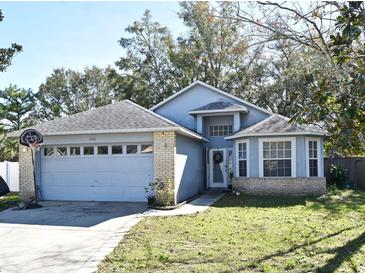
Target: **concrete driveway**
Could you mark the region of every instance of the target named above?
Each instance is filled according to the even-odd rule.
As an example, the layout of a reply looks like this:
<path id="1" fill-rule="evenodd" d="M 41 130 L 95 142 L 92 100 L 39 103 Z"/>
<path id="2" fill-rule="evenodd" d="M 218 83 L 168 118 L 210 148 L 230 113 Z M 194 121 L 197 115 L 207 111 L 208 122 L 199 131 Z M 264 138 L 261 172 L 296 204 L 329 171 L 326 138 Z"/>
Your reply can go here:
<path id="1" fill-rule="evenodd" d="M 24 210 L 14 210 L 10 209 L 0 212 L 0 272 L 76 272 L 85 267 L 85 263 L 97 254 L 103 254 L 98 251 L 113 238 L 115 243 L 121 238 L 117 232 L 135 221 L 139 214 L 146 209 L 146 204 L 138 203 L 92 202 L 42 202 L 43 207 L 38 209 Z"/>

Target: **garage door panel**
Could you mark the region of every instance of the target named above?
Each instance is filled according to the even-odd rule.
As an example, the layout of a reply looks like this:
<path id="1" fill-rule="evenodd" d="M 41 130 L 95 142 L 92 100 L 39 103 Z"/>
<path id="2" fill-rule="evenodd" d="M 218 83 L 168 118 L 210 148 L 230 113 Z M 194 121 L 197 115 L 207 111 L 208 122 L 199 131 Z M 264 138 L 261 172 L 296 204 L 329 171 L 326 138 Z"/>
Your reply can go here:
<path id="1" fill-rule="evenodd" d="M 83 187 L 74 187 L 71 192 L 64 188 L 59 186 L 48 186 L 42 188 L 42 198 L 46 200 L 55 200 L 78 201 L 114 201 L 137 202 L 145 202 L 146 200 L 144 193 L 140 188 L 127 188 L 119 187 L 106 189 L 104 188 L 98 188 L 98 187 L 86 189 Z M 78 193 L 84 193 L 81 195 Z"/>
<path id="2" fill-rule="evenodd" d="M 91 174 L 90 173 L 74 172 L 71 173 L 67 172 L 56 172 L 52 173 L 48 172 L 44 172 L 42 176 L 42 182 L 48 186 L 52 186 L 62 185 L 66 187 L 80 186 L 95 187 L 113 187 L 122 185 L 125 186 L 134 187 L 138 186 L 143 187 L 150 182 L 153 178 L 152 172 L 145 173 L 141 172 L 126 172 L 126 174 L 121 172 L 111 172 L 107 174 L 103 172 L 95 172 Z M 127 178 L 124 177 L 127 175 Z"/>
<path id="3" fill-rule="evenodd" d="M 128 157 L 100 157 L 96 158 L 88 157 L 81 158 L 81 157 L 72 159 L 70 156 L 66 159 L 60 158 L 51 159 L 44 158 L 44 161 L 42 161 L 42 171 L 48 172 L 57 171 L 71 172 L 74 171 L 93 171 L 91 172 L 99 171 L 104 172 L 109 171 L 113 171 L 121 169 L 128 166 L 128 170 L 135 171 L 145 171 L 150 170 L 153 166 L 153 157 L 149 156 L 140 156 L 139 158 L 126 156 Z"/>
<path id="4" fill-rule="evenodd" d="M 41 195 L 44 200 L 97 201 L 129 201 L 146 202 L 145 189 L 153 178 L 153 155 L 142 155 L 134 156 L 125 155 L 118 157 L 98 157 L 94 156 L 86 157 L 64 157 L 50 158 L 44 157 L 41 161 Z"/>

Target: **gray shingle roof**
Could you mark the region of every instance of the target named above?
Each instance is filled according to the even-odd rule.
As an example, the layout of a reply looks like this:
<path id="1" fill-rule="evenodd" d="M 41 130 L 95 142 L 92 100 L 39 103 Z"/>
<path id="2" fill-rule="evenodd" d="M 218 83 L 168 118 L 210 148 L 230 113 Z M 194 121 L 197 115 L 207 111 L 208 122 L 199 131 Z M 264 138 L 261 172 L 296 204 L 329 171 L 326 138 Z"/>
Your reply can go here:
<path id="1" fill-rule="evenodd" d="M 190 112 L 200 112 L 216 110 L 227 111 L 227 112 L 232 111 L 243 111 L 247 112 L 247 108 L 243 106 L 238 105 L 230 102 L 220 100 L 220 101 L 213 102 L 202 106 L 201 107 L 190 110 Z"/>
<path id="2" fill-rule="evenodd" d="M 198 134 L 175 123 L 167 119 L 128 100 L 124 100 L 116 103 L 89 110 L 68 116 L 45 122 L 31 127 L 39 131 L 44 135 L 59 135 L 76 134 L 99 133 L 126 132 L 134 132 L 139 131 L 143 132 L 161 130 L 176 130 L 183 134 L 204 140 L 206 140 Z M 8 135 L 10 137 L 14 137 L 19 136 L 24 129 L 13 132 Z"/>
<path id="3" fill-rule="evenodd" d="M 262 121 L 238 132 L 226 138 L 227 139 L 234 139 L 242 137 L 257 136 L 283 135 L 325 135 L 326 131 L 316 127 L 307 125 L 303 125 L 291 124 L 289 118 L 276 114 L 274 114 Z"/>
<path id="4" fill-rule="evenodd" d="M 164 128 L 173 127 L 174 124 L 153 115 L 146 110 L 127 100 L 123 100 L 123 101 L 89 110 L 68 116 L 45 122 L 33 127 L 38 130 L 43 134 L 47 134 L 57 132 L 67 132 L 109 130 L 131 129 L 152 128 Z"/>

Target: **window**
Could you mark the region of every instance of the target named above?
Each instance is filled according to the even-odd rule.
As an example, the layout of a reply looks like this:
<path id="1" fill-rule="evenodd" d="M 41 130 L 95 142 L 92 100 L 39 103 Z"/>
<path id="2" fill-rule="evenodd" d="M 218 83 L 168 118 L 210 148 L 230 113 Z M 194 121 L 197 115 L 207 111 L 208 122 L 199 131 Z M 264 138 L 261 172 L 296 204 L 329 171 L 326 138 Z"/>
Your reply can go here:
<path id="1" fill-rule="evenodd" d="M 123 145 L 113 145 L 112 148 L 112 154 L 123 154 Z"/>
<path id="2" fill-rule="evenodd" d="M 294 161 L 292 158 L 292 141 L 262 141 L 263 176 L 266 177 L 288 177 L 292 176 L 292 160 Z"/>
<path id="3" fill-rule="evenodd" d="M 214 125 L 209 127 L 209 135 L 212 136 L 226 136 L 232 134 L 232 125 Z"/>
<path id="4" fill-rule="evenodd" d="M 70 154 L 71 156 L 75 156 L 80 155 L 80 147 L 70 147 Z"/>
<path id="5" fill-rule="evenodd" d="M 84 155 L 94 155 L 94 147 L 92 146 L 85 146 L 84 149 Z"/>
<path id="6" fill-rule="evenodd" d="M 153 153 L 153 145 L 151 144 L 142 144 L 141 147 L 141 153 L 144 154 L 149 154 Z"/>
<path id="7" fill-rule="evenodd" d="M 56 156 L 67 156 L 67 147 L 57 147 L 56 150 Z"/>
<path id="8" fill-rule="evenodd" d="M 54 155 L 54 151 L 53 147 L 44 147 L 44 156 L 52 156 Z"/>
<path id="9" fill-rule="evenodd" d="M 127 145 L 127 154 L 136 154 L 138 152 L 137 145 Z"/>
<path id="10" fill-rule="evenodd" d="M 317 177 L 318 175 L 318 141 L 316 140 L 309 140 L 307 141 L 308 153 L 308 170 L 307 172 L 310 177 Z"/>
<path id="11" fill-rule="evenodd" d="M 241 177 L 247 177 L 248 175 L 248 167 L 247 163 L 248 155 L 248 149 L 246 141 L 241 143 L 238 143 L 238 176 Z"/>
<path id="12" fill-rule="evenodd" d="M 98 146 L 97 149 L 97 154 L 100 155 L 107 155 L 108 153 L 108 146 Z"/>

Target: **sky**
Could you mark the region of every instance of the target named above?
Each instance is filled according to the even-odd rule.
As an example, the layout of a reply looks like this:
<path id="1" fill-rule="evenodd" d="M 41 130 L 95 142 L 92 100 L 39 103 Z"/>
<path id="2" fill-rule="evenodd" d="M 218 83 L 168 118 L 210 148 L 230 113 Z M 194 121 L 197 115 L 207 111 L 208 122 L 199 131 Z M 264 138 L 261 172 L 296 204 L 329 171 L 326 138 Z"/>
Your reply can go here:
<path id="1" fill-rule="evenodd" d="M 123 53 L 122 49 L 117 42 L 121 37 L 126 35 L 124 29 L 133 22 L 140 19 L 146 9 L 151 10 L 153 19 L 168 27 L 175 36 L 184 32 L 184 26 L 175 13 L 179 10 L 178 2 L 0 2 L 0 7 L 5 18 L 0 24 L 0 48 L 4 48 L 15 42 L 23 46 L 23 52 L 19 53 L 13 60 L 13 64 L 4 72 L 0 74 L 0 90 L 12 83 L 20 87 L 37 91 L 40 84 L 45 82 L 47 76 L 51 75 L 54 68 L 64 67 L 82 71 L 87 66 L 105 67 L 114 64 Z"/>

